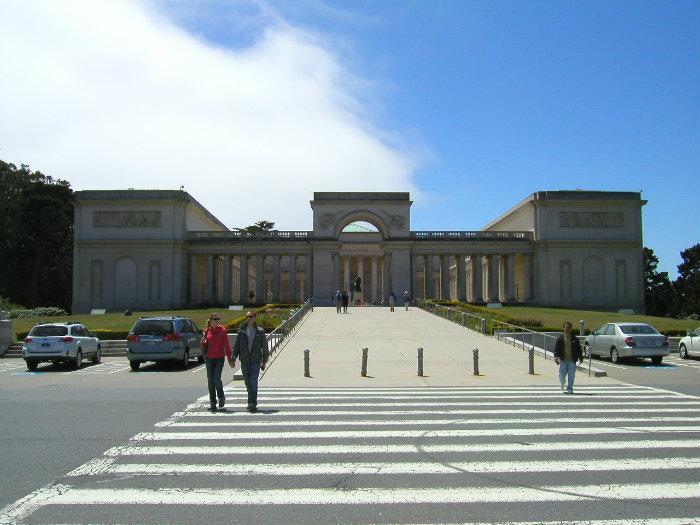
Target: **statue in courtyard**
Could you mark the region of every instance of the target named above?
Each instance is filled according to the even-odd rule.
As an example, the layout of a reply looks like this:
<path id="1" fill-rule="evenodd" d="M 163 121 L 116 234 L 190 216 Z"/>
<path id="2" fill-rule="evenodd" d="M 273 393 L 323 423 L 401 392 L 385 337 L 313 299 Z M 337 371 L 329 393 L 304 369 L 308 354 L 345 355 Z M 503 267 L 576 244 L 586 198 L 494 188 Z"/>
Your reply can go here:
<path id="1" fill-rule="evenodd" d="M 359 292 L 363 291 L 362 290 L 361 286 L 362 278 L 358 275 L 355 280 L 354 287 L 354 291 Z"/>

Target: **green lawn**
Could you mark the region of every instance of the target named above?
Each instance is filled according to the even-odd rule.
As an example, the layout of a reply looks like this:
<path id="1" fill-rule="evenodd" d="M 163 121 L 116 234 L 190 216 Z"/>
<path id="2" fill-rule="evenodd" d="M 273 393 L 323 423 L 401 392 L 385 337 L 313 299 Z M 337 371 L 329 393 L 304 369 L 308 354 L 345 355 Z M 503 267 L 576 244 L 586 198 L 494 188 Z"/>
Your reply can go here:
<path id="1" fill-rule="evenodd" d="M 92 315 L 88 314 L 41 318 L 13 319 L 13 329 L 18 340 L 22 338 L 36 324 L 42 322 L 59 322 L 74 321 L 84 324 L 100 338 L 124 338 L 134 323 L 139 317 L 156 316 L 182 316 L 192 318 L 200 329 L 204 327 L 211 313 L 218 312 L 222 318 L 222 324 L 236 326 L 243 323 L 246 310 L 240 311 L 230 311 L 225 309 L 207 308 L 201 309 L 147 311 L 134 312 L 133 316 L 124 316 L 120 313 L 109 313 L 102 315 Z M 274 308 L 266 306 L 255 308 L 258 313 L 258 323 L 268 331 L 280 324 L 289 316 L 289 305 L 280 305 Z"/>
<path id="2" fill-rule="evenodd" d="M 700 321 L 686 320 L 681 320 L 643 315 L 629 315 L 612 312 L 593 311 L 558 308 L 531 307 L 523 306 L 505 307 L 501 309 L 488 309 L 484 307 L 474 307 L 470 305 L 460 304 L 464 309 L 485 317 L 501 320 L 509 319 L 522 321 L 531 320 L 539 321 L 544 329 L 560 329 L 564 321 L 570 321 L 574 327 L 574 331 L 578 330 L 579 320 L 584 320 L 586 329 L 592 331 L 609 322 L 640 322 L 650 324 L 661 332 L 671 335 L 685 335 L 686 330 L 700 327 Z M 525 325 L 531 324 L 521 322 L 512 324 Z"/>

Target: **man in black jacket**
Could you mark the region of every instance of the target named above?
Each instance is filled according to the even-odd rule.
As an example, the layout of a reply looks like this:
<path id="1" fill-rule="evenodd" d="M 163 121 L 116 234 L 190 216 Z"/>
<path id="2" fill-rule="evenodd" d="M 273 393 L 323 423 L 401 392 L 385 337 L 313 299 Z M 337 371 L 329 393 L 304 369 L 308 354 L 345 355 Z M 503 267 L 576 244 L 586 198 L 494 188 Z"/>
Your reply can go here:
<path id="1" fill-rule="evenodd" d="M 240 359 L 241 368 L 248 394 L 248 403 L 247 410 L 254 413 L 257 409 L 258 379 L 261 370 L 265 370 L 266 364 L 269 358 L 269 349 L 266 335 L 263 329 L 256 324 L 254 311 L 248 311 L 246 315 L 246 324 L 241 327 L 234 343 L 232 355 L 232 360 Z"/>
<path id="2" fill-rule="evenodd" d="M 564 334 L 557 338 L 554 349 L 555 361 L 559 366 L 559 373 L 560 385 L 562 392 L 569 394 L 573 394 L 573 387 L 576 369 L 576 361 L 583 362 L 583 352 L 579 340 L 572 332 L 572 324 L 568 321 L 563 324 Z M 568 375 L 568 384 L 565 390 L 565 380 Z"/>

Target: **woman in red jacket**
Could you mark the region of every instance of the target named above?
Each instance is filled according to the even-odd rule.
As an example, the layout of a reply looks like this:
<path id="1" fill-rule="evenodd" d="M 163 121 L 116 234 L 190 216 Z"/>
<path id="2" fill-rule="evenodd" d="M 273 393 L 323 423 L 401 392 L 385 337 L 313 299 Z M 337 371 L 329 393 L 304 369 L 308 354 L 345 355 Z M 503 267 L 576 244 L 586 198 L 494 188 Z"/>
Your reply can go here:
<path id="1" fill-rule="evenodd" d="M 221 378 L 224 365 L 224 358 L 227 358 L 231 367 L 235 366 L 234 365 L 231 358 L 231 350 L 227 335 L 227 331 L 225 326 L 219 324 L 221 319 L 218 314 L 213 313 L 209 318 L 200 343 L 204 350 L 206 357 L 206 365 L 211 411 L 217 412 L 217 394 L 218 396 L 218 407 L 223 408 L 225 404 L 225 396 Z"/>

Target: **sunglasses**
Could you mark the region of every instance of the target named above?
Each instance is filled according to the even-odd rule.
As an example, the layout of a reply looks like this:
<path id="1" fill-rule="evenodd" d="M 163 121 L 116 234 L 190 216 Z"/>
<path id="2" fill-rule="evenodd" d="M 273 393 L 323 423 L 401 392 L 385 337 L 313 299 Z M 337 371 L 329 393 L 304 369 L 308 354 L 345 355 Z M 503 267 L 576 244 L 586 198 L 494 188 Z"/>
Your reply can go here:
<path id="1" fill-rule="evenodd" d="M 214 317 L 216 318 L 212 318 L 212 321 L 219 321 L 222 319 L 219 317 Z"/>

